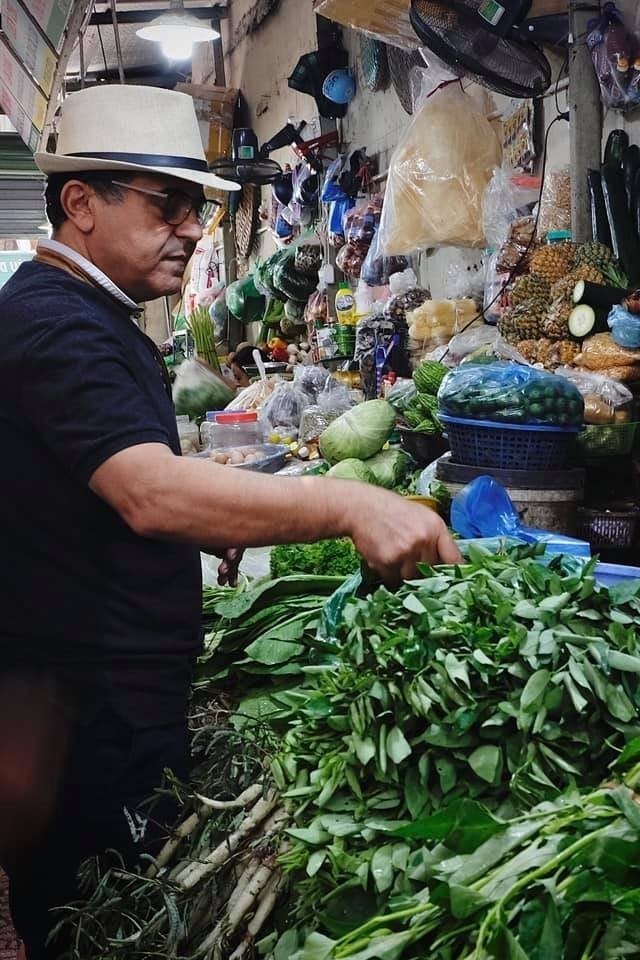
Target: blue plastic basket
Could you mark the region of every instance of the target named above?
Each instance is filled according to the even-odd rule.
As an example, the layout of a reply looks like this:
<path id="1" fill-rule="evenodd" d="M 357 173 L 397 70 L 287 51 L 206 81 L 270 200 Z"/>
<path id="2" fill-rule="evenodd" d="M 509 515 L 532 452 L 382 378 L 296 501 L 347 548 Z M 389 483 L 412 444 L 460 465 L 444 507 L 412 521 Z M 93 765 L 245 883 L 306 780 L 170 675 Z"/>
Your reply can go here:
<path id="1" fill-rule="evenodd" d="M 439 414 L 439 418 L 445 426 L 452 454 L 452 461 L 471 466 L 526 470 L 556 470 L 565 468 L 573 455 L 577 433 L 581 432 L 579 427 L 556 427 L 527 424 L 507 424 L 491 421 L 466 419 Z"/>

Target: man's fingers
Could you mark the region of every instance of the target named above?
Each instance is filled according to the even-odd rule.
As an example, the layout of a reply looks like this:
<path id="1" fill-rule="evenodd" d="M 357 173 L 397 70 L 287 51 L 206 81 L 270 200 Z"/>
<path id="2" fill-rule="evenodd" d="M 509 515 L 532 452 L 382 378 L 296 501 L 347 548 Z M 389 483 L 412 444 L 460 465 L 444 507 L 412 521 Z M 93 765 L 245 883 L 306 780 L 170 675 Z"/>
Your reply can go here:
<path id="1" fill-rule="evenodd" d="M 438 554 L 441 561 L 446 564 L 458 564 L 462 562 L 463 558 L 455 542 L 446 529 L 441 535 L 438 541 L 437 548 Z"/>

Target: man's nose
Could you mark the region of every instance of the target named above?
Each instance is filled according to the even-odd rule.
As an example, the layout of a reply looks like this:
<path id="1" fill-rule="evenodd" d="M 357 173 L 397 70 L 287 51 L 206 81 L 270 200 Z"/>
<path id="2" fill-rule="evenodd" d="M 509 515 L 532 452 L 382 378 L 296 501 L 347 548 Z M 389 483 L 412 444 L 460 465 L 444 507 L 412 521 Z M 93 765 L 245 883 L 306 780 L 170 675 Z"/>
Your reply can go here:
<path id="1" fill-rule="evenodd" d="M 203 228 L 199 221 L 196 211 L 192 210 L 183 223 L 175 227 L 175 233 L 178 237 L 187 239 L 195 243 L 199 241 L 203 234 Z"/>

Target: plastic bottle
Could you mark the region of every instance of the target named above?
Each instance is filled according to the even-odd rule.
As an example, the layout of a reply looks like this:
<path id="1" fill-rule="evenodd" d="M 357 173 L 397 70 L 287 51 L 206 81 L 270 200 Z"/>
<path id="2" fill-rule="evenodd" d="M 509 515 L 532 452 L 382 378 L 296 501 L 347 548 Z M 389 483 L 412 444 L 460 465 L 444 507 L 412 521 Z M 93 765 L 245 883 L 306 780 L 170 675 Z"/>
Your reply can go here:
<path id="1" fill-rule="evenodd" d="M 348 284 L 342 283 L 337 291 L 335 305 L 337 321 L 339 325 L 350 326 L 355 325 L 356 320 L 355 307 L 355 298 Z"/>

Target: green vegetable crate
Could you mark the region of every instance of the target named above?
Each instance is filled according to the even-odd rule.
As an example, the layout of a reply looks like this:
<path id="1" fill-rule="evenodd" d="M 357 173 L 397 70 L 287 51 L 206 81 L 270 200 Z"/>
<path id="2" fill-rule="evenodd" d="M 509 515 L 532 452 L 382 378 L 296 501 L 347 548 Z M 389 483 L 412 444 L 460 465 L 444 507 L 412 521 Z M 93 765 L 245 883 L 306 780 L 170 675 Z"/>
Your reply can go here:
<path id="1" fill-rule="evenodd" d="M 601 458 L 609 456 L 618 456 L 625 455 L 631 452 L 636 437 L 638 422 L 603 425 L 588 425 L 578 438 L 579 447 L 585 458 Z"/>

